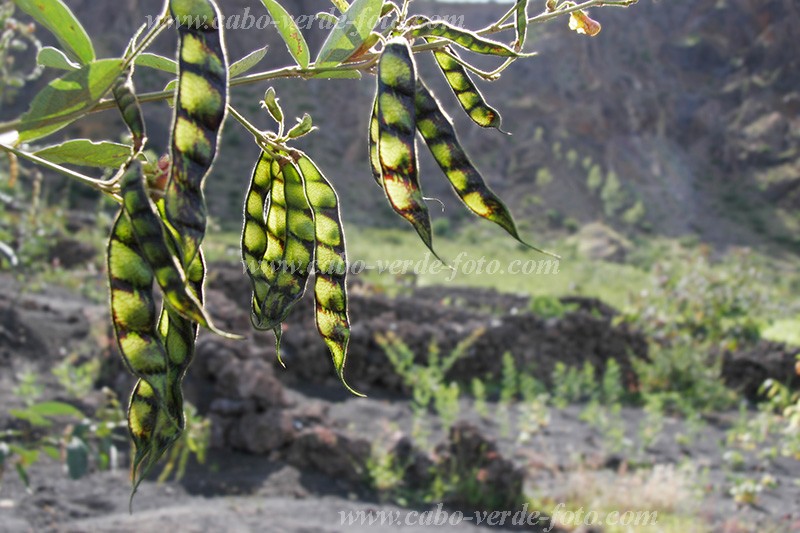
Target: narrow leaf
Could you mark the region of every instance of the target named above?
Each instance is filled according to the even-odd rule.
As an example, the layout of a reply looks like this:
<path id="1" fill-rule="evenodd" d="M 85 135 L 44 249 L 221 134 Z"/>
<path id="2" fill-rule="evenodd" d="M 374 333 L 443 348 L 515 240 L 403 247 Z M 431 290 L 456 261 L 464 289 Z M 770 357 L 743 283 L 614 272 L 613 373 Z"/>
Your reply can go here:
<path id="1" fill-rule="evenodd" d="M 118 168 L 127 162 L 132 154 L 131 146 L 106 141 L 96 142 L 84 139 L 78 139 L 65 142 L 61 144 L 41 149 L 34 154 L 53 163 L 60 164 L 67 164 L 91 167 L 106 168 Z"/>
<path id="2" fill-rule="evenodd" d="M 52 81 L 38 93 L 32 102 L 30 108 L 22 117 L 20 128 L 20 141 L 29 142 L 43 137 L 61 129 L 79 118 L 108 93 L 123 69 L 123 61 L 119 59 L 107 59 L 97 61 Z"/>
<path id="3" fill-rule="evenodd" d="M 306 41 L 294 20 L 283 7 L 279 4 L 277 0 L 262 0 L 277 28 L 288 48 L 291 54 L 301 68 L 307 69 L 310 62 L 310 53 Z"/>
<path id="4" fill-rule="evenodd" d="M 239 76 L 253 69 L 267 54 L 269 46 L 263 47 L 250 53 L 241 59 L 233 63 L 229 68 L 229 76 L 232 78 Z"/>
<path id="5" fill-rule="evenodd" d="M 373 29 L 378 22 L 383 4 L 383 0 L 355 0 L 339 18 L 335 27 L 331 30 L 316 59 L 315 66 L 332 66 L 340 64 L 346 61 L 358 50 L 371 34 Z"/>
<path id="6" fill-rule="evenodd" d="M 527 35 L 528 25 L 528 15 L 527 11 L 529 0 L 516 0 L 515 11 L 516 44 L 515 48 L 518 50 L 523 50 Z"/>
<path id="7" fill-rule="evenodd" d="M 152 53 L 146 52 L 138 55 L 135 60 L 135 65 L 155 69 L 175 75 L 178 73 L 178 66 L 175 60 Z"/>
<path id="8" fill-rule="evenodd" d="M 53 47 L 48 46 L 42 48 L 37 55 L 37 64 L 42 66 L 61 70 L 72 71 L 79 69 L 81 65 L 71 61 L 63 51 Z"/>
<path id="9" fill-rule="evenodd" d="M 95 60 L 95 54 L 92 43 L 86 31 L 65 3 L 61 0 L 14 0 L 16 5 L 54 35 L 63 48 L 76 60 L 83 64 L 89 64 Z"/>

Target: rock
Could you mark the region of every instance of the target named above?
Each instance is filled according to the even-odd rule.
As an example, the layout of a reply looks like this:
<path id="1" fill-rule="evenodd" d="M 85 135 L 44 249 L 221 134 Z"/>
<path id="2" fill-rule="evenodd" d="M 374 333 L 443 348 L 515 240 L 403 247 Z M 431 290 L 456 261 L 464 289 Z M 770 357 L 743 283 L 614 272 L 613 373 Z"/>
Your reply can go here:
<path id="1" fill-rule="evenodd" d="M 339 430 L 318 426 L 303 431 L 297 436 L 287 454 L 287 462 L 301 469 L 312 468 L 330 476 L 357 483 L 363 481 L 366 468 L 366 463 L 371 453 L 371 443 L 366 439 L 351 436 Z"/>
<path id="2" fill-rule="evenodd" d="M 724 352 L 721 373 L 723 379 L 727 386 L 739 391 L 751 400 L 756 400 L 759 396 L 758 390 L 767 379 L 773 379 L 794 389 L 800 389 L 800 377 L 797 373 L 795 367 L 800 348 L 769 341 L 761 341 L 755 345 L 745 348 L 736 352 Z"/>
<path id="3" fill-rule="evenodd" d="M 274 408 L 261 413 L 247 413 L 237 423 L 230 436 L 230 445 L 234 448 L 256 454 L 264 454 L 278 450 L 293 440 L 295 432 L 290 414 L 282 409 Z"/>
<path id="4" fill-rule="evenodd" d="M 412 490 L 426 490 L 430 488 L 435 478 L 434 461 L 428 454 L 423 453 L 414 446 L 410 438 L 404 434 L 399 434 L 396 441 L 390 448 L 389 452 L 398 464 L 406 465 L 403 476 L 403 483 L 405 489 Z"/>
<path id="5" fill-rule="evenodd" d="M 436 468 L 445 473 L 457 473 L 459 485 L 468 489 L 449 496 L 449 503 L 481 510 L 512 509 L 518 508 L 524 500 L 523 488 L 524 472 L 521 468 L 516 467 L 511 460 L 505 458 L 500 454 L 496 443 L 482 434 L 478 428 L 468 422 L 460 422 L 452 427 L 447 441 L 436 448 L 439 459 Z"/>
<path id="6" fill-rule="evenodd" d="M 589 260 L 598 260 L 614 262 L 623 262 L 631 249 L 632 245 L 629 241 L 609 227 L 597 222 L 583 226 L 573 239 L 577 242 L 577 252 Z"/>
<path id="7" fill-rule="evenodd" d="M 48 258 L 50 263 L 65 269 L 71 269 L 89 263 L 94 260 L 97 254 L 96 248 L 92 245 L 78 239 L 64 236 L 58 238 L 49 251 Z"/>

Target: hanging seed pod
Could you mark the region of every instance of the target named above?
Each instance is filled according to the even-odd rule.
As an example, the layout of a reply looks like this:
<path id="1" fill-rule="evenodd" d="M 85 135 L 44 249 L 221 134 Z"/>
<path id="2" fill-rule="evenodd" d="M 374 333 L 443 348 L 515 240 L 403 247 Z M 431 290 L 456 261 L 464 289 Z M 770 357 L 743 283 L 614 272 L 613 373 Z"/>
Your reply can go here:
<path id="1" fill-rule="evenodd" d="M 427 247 L 436 255 L 432 245 L 432 234 L 430 216 L 419 185 L 416 145 L 416 112 L 415 108 L 416 76 L 416 66 L 407 40 L 398 37 L 387 44 L 379 60 L 377 93 L 379 134 L 378 141 L 378 154 L 384 191 L 393 209 L 413 226 Z"/>
<path id="2" fill-rule="evenodd" d="M 203 191 L 203 183 L 216 156 L 221 127 L 224 120 L 228 101 L 228 64 L 221 35 L 220 12 L 213 0 L 170 0 L 171 15 L 177 20 L 206 20 L 204 25 L 182 24 L 177 25 L 179 36 L 179 78 L 172 135 L 172 168 L 166 195 L 166 212 L 170 223 L 179 235 L 183 266 L 189 265 L 197 253 L 205 235 L 207 212 Z"/>
<path id="3" fill-rule="evenodd" d="M 143 149 L 146 138 L 146 131 L 142 111 L 135 93 L 135 90 L 132 79 L 133 70 L 129 69 L 121 74 L 112 89 L 112 93 L 123 119 L 131 134 L 133 141 L 133 148 L 134 154 L 138 154 Z"/>
<path id="4" fill-rule="evenodd" d="M 216 329 L 206 311 L 189 289 L 185 273 L 179 259 L 174 256 L 168 245 L 168 237 L 158 212 L 146 190 L 140 170 L 137 165 L 124 174 L 121 185 L 124 209 L 131 222 L 134 235 L 139 244 L 143 256 L 149 264 L 169 306 L 185 318 L 224 336 L 230 336 Z"/>
<path id="5" fill-rule="evenodd" d="M 411 29 L 408 33 L 411 37 L 419 38 L 436 37 L 444 39 L 474 53 L 503 57 L 522 57 L 522 55 L 502 43 L 481 37 L 477 34 L 442 21 L 431 21 L 427 18 L 417 16 L 410 23 L 419 25 Z"/>
<path id="6" fill-rule="evenodd" d="M 434 51 L 434 57 L 452 90 L 460 104 L 469 117 L 478 125 L 485 128 L 495 128 L 499 130 L 502 124 L 502 120 L 498 111 L 487 104 L 482 94 L 470 77 L 465 67 L 456 60 L 457 54 L 451 47 L 447 47 L 441 51 Z"/>
<path id="7" fill-rule="evenodd" d="M 491 191 L 460 144 L 451 119 L 443 112 L 438 102 L 422 80 L 418 80 L 416 100 L 417 127 L 435 159 L 450 182 L 454 190 L 465 205 L 478 216 L 498 224 L 517 240 L 522 242 L 512 216 L 508 209 L 496 194 Z"/>
<path id="8" fill-rule="evenodd" d="M 294 305 L 302 296 L 305 290 L 313 258 L 315 237 L 314 231 L 313 214 L 306 198 L 301 176 L 298 170 L 291 161 L 284 161 L 278 173 L 273 173 L 272 187 L 267 221 L 268 235 L 268 245 L 265 261 L 262 267 L 269 282 L 269 288 L 262 304 L 262 321 L 260 328 L 278 330 L 275 334 L 279 336 L 280 326 Z"/>
<path id="9" fill-rule="evenodd" d="M 251 316 L 253 323 L 257 324 L 262 321 L 261 305 L 265 300 L 269 287 L 269 283 L 262 270 L 262 264 L 267 250 L 268 232 L 265 214 L 268 210 L 272 185 L 272 178 L 273 164 L 277 165 L 275 158 L 266 152 L 262 153 L 255 167 L 245 202 L 244 213 L 244 224 L 241 243 L 242 256 L 253 290 L 253 303 Z"/>
<path id="10" fill-rule="evenodd" d="M 330 351 L 337 374 L 348 389 L 352 391 L 344 379 L 344 370 L 350 335 L 346 284 L 347 264 L 344 233 L 340 216 L 338 196 L 331 185 L 311 159 L 303 153 L 298 162 L 298 167 L 302 175 L 306 196 L 313 212 L 315 240 L 315 317 L 318 330 Z"/>
<path id="11" fill-rule="evenodd" d="M 383 181 L 381 165 L 378 149 L 378 144 L 380 132 L 380 124 L 378 120 L 378 98 L 376 97 L 371 112 L 369 126 L 369 145 L 370 165 L 373 177 L 377 184 L 383 188 Z"/>

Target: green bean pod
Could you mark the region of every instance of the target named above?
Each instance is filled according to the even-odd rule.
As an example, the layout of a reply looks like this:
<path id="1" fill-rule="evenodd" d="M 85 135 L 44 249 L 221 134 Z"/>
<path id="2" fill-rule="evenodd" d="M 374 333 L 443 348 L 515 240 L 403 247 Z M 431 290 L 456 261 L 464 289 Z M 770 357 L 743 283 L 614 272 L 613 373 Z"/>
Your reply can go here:
<path id="1" fill-rule="evenodd" d="M 413 226 L 427 247 L 436 255 L 432 245 L 432 233 L 430 217 L 419 183 L 416 143 L 416 122 L 415 99 L 417 74 L 416 67 L 408 41 L 397 37 L 386 45 L 379 61 L 377 94 L 379 131 L 378 142 L 378 154 L 384 191 L 393 209 Z"/>
<path id="2" fill-rule="evenodd" d="M 110 291 L 110 305 L 115 332 L 120 352 L 126 365 L 133 374 L 149 384 L 158 398 L 163 398 L 166 392 L 166 351 L 156 328 L 156 314 L 153 293 L 154 274 L 141 249 L 126 211 L 121 211 L 113 226 L 107 250 L 107 263 Z"/>
<path id="3" fill-rule="evenodd" d="M 184 269 L 169 247 L 168 235 L 157 210 L 145 188 L 144 179 L 137 165 L 123 175 L 121 186 L 124 209 L 132 224 L 133 233 L 139 244 L 142 254 L 153 270 L 156 281 L 160 287 L 169 306 L 182 316 L 224 336 L 228 335 L 219 331 L 213 324 L 206 310 L 189 289 Z"/>
<path id="4" fill-rule="evenodd" d="M 422 81 L 418 79 L 416 99 L 417 128 L 428 146 L 434 158 L 450 182 L 454 190 L 465 205 L 475 214 L 499 225 L 516 239 L 522 242 L 510 211 L 496 194 L 492 192 L 460 144 L 451 119 L 442 110 L 438 101 Z"/>
<path id="5" fill-rule="evenodd" d="M 228 103 L 228 64 L 222 39 L 219 9 L 213 0 L 170 0 L 171 15 L 178 21 L 205 19 L 205 24 L 179 24 L 179 79 L 172 132 L 171 153 L 172 166 L 166 194 L 166 211 L 169 222 L 180 237 L 183 266 L 189 265 L 197 254 L 205 234 L 207 218 L 207 209 L 203 191 L 203 183 L 210 170 L 215 157 Z"/>
<path id="6" fill-rule="evenodd" d="M 492 128 L 501 129 L 502 120 L 499 112 L 487 104 L 482 94 L 469 75 L 466 68 L 458 61 L 456 52 L 450 47 L 446 47 L 441 51 L 434 51 L 434 58 L 461 106 L 470 118 L 478 125 L 485 128 Z"/>
<path id="7" fill-rule="evenodd" d="M 254 169 L 244 206 L 244 223 L 241 240 L 242 258 L 252 285 L 253 292 L 251 318 L 255 325 L 262 320 L 261 304 L 265 299 L 270 285 L 262 269 L 262 262 L 267 251 L 268 231 L 265 214 L 269 208 L 270 196 L 273 178 L 273 163 L 279 169 L 274 157 L 263 151 Z"/>
<path id="8" fill-rule="evenodd" d="M 344 233 L 339 210 L 339 201 L 335 190 L 310 158 L 303 154 L 298 161 L 298 167 L 302 175 L 306 196 L 313 212 L 315 240 L 315 281 L 314 285 L 316 326 L 331 354 L 335 370 L 345 386 L 352 391 L 345 381 L 344 370 L 350 337 L 350 329 L 346 283 L 347 264 Z"/>
<path id="9" fill-rule="evenodd" d="M 371 170 L 374 179 L 379 186 L 383 188 L 383 182 L 381 164 L 379 155 L 378 146 L 380 131 L 380 124 L 378 120 L 378 99 L 376 95 L 371 112 L 369 126 L 369 138 L 368 142 Z"/>
<path id="10" fill-rule="evenodd" d="M 410 22 L 419 25 L 411 29 L 408 33 L 411 37 L 420 38 L 435 37 L 447 40 L 465 49 L 478 54 L 512 58 L 521 57 L 521 54 L 510 48 L 503 43 L 484 38 L 473 32 L 452 25 L 443 21 L 431 21 L 423 17 L 419 16 Z"/>
<path id="11" fill-rule="evenodd" d="M 142 480 L 163 455 L 180 437 L 185 427 L 185 419 L 183 409 L 182 381 L 195 353 L 195 344 L 198 328 L 196 323 L 181 316 L 166 306 L 162 308 L 158 324 L 158 329 L 166 351 L 167 372 L 166 396 L 163 404 L 158 403 L 149 384 L 142 380 L 138 380 L 131 397 L 128 412 L 129 429 L 134 445 L 135 452 L 132 464 L 133 496 Z M 187 273 L 190 289 L 198 300 L 202 303 L 203 295 L 203 283 L 205 276 L 205 264 L 201 253 L 197 255 Z"/>
<path id="12" fill-rule="evenodd" d="M 110 289 L 110 303 L 116 338 L 123 360 L 130 371 L 139 379 L 129 402 L 128 415 L 128 427 L 135 451 L 132 471 L 133 487 L 132 497 L 142 476 L 166 449 L 177 424 L 169 415 L 170 381 L 167 352 L 156 324 L 156 314 L 153 293 L 154 275 L 141 250 L 128 215 L 122 210 L 114 223 L 108 245 L 107 262 Z M 159 424 L 159 413 L 164 413 Z"/>
<path id="13" fill-rule="evenodd" d="M 146 140 L 146 130 L 142 111 L 137 97 L 136 96 L 132 78 L 133 72 L 133 68 L 127 70 L 120 75 L 112 89 L 112 94 L 119 109 L 123 119 L 131 134 L 133 142 L 133 148 L 134 154 L 138 154 L 143 148 Z"/>
<path id="14" fill-rule="evenodd" d="M 272 163 L 280 167 L 278 171 L 273 167 L 272 185 L 269 208 L 267 216 L 268 240 L 267 250 L 262 266 L 269 284 L 266 296 L 261 304 L 261 322 L 257 325 L 261 329 L 271 329 L 275 331 L 279 341 L 281 323 L 285 320 L 293 306 L 304 294 L 313 259 L 315 238 L 313 214 L 306 198 L 301 174 L 292 161 L 281 161 Z"/>

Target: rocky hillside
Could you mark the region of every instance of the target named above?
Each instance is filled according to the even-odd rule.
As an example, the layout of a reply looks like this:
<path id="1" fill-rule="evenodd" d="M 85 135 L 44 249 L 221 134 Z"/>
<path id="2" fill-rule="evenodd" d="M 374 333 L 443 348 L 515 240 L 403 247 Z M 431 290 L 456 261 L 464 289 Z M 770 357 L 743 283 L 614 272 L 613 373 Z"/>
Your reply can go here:
<path id="1" fill-rule="evenodd" d="M 461 113 L 428 58 L 420 58 L 422 71 L 456 118 L 464 139 L 491 183 L 510 200 L 517 213 L 528 225 L 570 228 L 601 219 L 623 231 L 681 236 L 693 233 L 714 244 L 797 243 L 800 190 L 800 63 L 793 51 L 800 38 L 800 8 L 794 0 L 722 0 L 715 2 L 661 2 L 642 0 L 631 9 L 598 9 L 593 14 L 605 27 L 596 39 L 570 33 L 564 19 L 534 28 L 529 47 L 538 57 L 515 64 L 500 81 L 483 85 L 485 95 L 505 116 L 504 126 L 513 137 L 472 127 Z M 322 130 L 305 142 L 342 190 L 346 214 L 353 221 L 384 224 L 391 219 L 377 189 L 369 186 L 365 136 L 373 84 L 371 80 L 353 81 L 276 83 L 285 105 L 294 113 L 311 112 Z M 242 191 L 258 151 L 234 123 L 228 125 L 224 154 L 209 183 L 213 212 L 222 223 L 237 227 Z M 69 2 L 98 38 L 102 54 L 119 54 L 132 30 L 157 11 L 161 0 L 128 0 L 111 3 L 75 0 Z M 286 63 L 289 57 L 274 31 L 234 30 L 227 35 L 232 59 L 266 43 L 272 45 L 264 68 Z M 467 27 L 483 26 L 504 10 L 499 5 L 439 3 L 419 0 L 413 6 L 422 13 L 464 14 Z M 423 180 L 430 193 L 453 205 L 447 216 L 458 216 L 460 209 L 429 158 L 423 157 Z M 266 128 L 269 124 L 257 105 L 264 86 L 235 92 L 236 101 Z M 166 106 L 151 106 L 151 140 L 165 147 L 169 115 Z M 79 133 L 99 138 L 114 117 L 108 113 L 77 125 Z M 264 13 L 258 0 L 225 0 L 225 13 Z M 288 7 L 296 14 L 313 14 L 330 6 L 324 0 L 291 0 Z M 141 85 L 158 90 L 168 79 L 149 72 Z M 308 41 L 315 51 L 325 35 L 311 30 Z M 165 36 L 157 45 L 168 54 L 174 44 Z"/>

